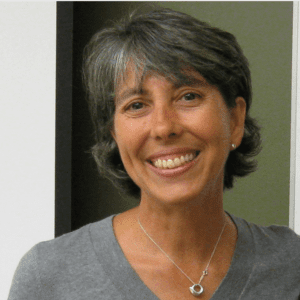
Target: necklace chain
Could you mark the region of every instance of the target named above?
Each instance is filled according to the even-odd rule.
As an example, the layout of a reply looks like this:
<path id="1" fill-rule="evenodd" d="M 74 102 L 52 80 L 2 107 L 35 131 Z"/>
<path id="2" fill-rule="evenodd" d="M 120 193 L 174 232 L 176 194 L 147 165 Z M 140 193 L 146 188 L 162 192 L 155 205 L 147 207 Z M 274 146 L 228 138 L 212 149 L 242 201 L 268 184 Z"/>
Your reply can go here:
<path id="1" fill-rule="evenodd" d="M 167 253 L 161 248 L 147 232 L 140 222 L 140 218 L 138 216 L 138 221 L 139 225 L 145 234 L 157 247 L 178 269 L 192 282 L 194 286 L 196 285 L 200 285 L 201 281 L 203 280 L 204 276 L 208 275 L 208 269 L 211 261 L 213 257 L 218 245 L 224 230 L 226 226 L 226 221 L 224 224 L 220 234 L 213 250 L 207 265 L 200 278 L 198 284 L 197 284 L 181 269 Z"/>

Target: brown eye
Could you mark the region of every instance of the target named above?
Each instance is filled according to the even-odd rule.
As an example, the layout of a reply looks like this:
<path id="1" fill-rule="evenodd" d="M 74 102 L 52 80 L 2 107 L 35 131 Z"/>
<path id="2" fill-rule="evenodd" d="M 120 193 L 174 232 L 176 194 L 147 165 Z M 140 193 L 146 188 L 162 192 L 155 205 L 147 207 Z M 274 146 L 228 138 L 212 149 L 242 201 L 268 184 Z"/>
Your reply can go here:
<path id="1" fill-rule="evenodd" d="M 139 102 L 134 102 L 136 103 L 132 103 L 128 108 L 128 109 L 133 110 L 138 110 L 143 108 L 144 106 L 144 104 Z"/>
<path id="2" fill-rule="evenodd" d="M 187 101 L 196 99 L 197 96 L 199 97 L 199 96 L 195 94 L 193 93 L 189 93 L 183 96 L 184 100 L 188 100 Z"/>

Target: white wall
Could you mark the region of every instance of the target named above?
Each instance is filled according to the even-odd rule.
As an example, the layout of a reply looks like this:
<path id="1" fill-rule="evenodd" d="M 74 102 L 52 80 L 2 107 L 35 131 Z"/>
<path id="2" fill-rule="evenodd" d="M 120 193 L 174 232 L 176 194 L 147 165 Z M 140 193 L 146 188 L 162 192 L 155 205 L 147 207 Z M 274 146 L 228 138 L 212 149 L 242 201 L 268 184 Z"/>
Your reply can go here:
<path id="1" fill-rule="evenodd" d="M 290 227 L 300 234 L 300 65 L 299 61 L 300 57 L 300 19 L 299 2 L 294 2 L 293 12 L 294 10 L 293 19 L 293 51 L 292 74 L 292 95 L 291 118 L 291 151 L 290 168 L 291 172 L 290 179 L 290 211 L 289 215 L 290 223 Z"/>
<path id="2" fill-rule="evenodd" d="M 0 220 L 1 231 L 0 264 L 0 299 L 7 299 L 8 293 L 13 275 L 20 258 L 35 244 L 40 241 L 54 238 L 54 189 L 55 113 L 55 58 L 56 36 L 56 2 L 0 2 L 0 109 L 0 197 L 1 201 Z"/>

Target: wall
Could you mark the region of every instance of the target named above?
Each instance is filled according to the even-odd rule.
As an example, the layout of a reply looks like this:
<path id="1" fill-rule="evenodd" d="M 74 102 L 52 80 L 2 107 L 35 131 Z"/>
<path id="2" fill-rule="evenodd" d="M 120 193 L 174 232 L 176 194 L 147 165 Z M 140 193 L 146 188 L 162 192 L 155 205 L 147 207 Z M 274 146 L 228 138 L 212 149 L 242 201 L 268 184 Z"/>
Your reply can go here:
<path id="1" fill-rule="evenodd" d="M 54 183 L 55 117 L 55 55 L 56 33 L 56 2 L 40 3 L 36 2 L 28 3 L 18 2 L 14 3 L 0 2 L 0 22 L 1 26 L 0 35 L 0 72 L 1 76 L 0 87 L 0 97 L 1 101 L 0 118 L 1 155 L 0 160 L 0 197 L 1 201 L 0 220 L 1 235 L 0 262 L 0 299 L 7 299 L 9 289 L 14 272 L 21 257 L 36 243 L 54 237 Z"/>
<path id="2" fill-rule="evenodd" d="M 292 75 L 292 90 L 291 113 L 291 152 L 290 167 L 291 171 L 290 176 L 290 199 L 289 222 L 289 226 L 294 229 L 296 233 L 300 234 L 300 122 L 297 121 L 300 119 L 300 75 L 300 64 L 298 63 L 300 56 L 300 13 L 299 2 L 293 2 L 293 52 Z"/>

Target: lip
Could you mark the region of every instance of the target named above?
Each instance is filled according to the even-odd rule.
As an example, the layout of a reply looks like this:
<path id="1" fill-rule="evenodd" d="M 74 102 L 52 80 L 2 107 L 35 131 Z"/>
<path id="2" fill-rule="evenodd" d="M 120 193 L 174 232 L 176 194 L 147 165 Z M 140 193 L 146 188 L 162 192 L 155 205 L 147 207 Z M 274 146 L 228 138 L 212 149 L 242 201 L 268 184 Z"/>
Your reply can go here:
<path id="1" fill-rule="evenodd" d="M 149 168 L 152 171 L 157 175 L 161 176 L 162 177 L 170 178 L 180 176 L 190 170 L 197 162 L 198 161 L 201 154 L 200 152 L 197 157 L 193 160 L 183 165 L 176 168 L 170 169 L 161 169 L 154 166 L 149 162 L 147 161 L 146 163 Z M 180 154 L 178 153 L 173 153 L 176 154 Z"/>
<path id="2" fill-rule="evenodd" d="M 148 161 L 146 162 L 153 161 L 160 159 L 162 160 L 165 159 L 173 159 L 179 156 L 197 152 L 200 152 L 200 150 L 186 147 L 187 148 L 175 148 L 161 151 L 154 154 L 150 156 L 146 159 Z"/>

